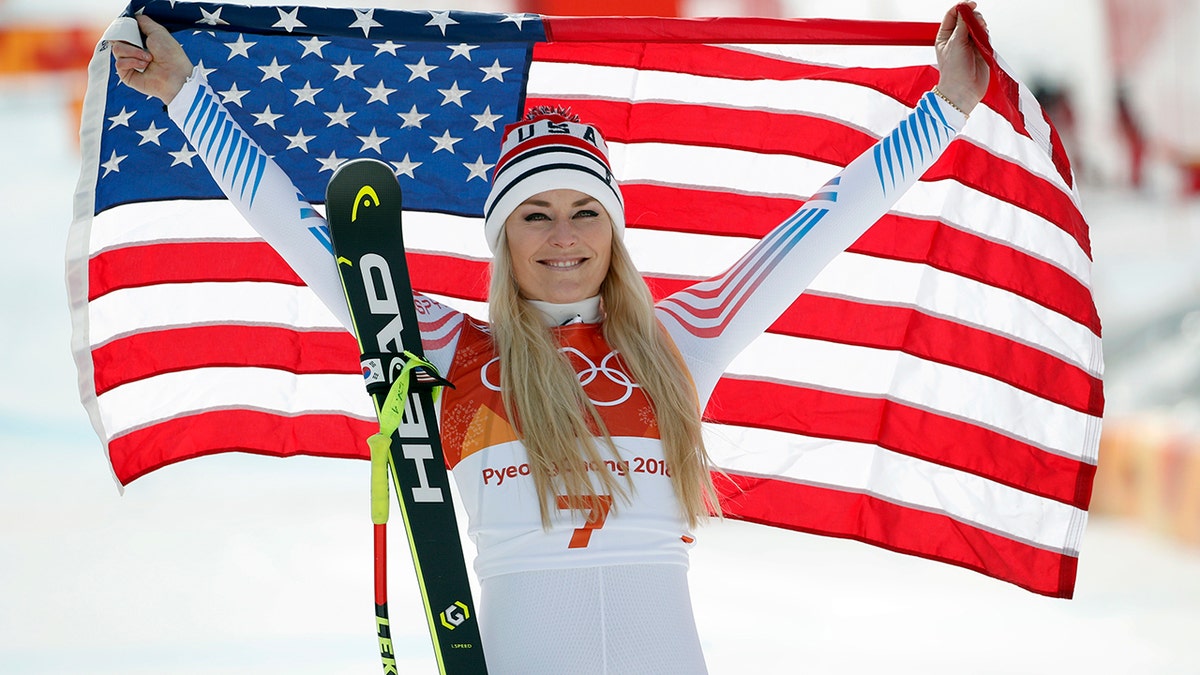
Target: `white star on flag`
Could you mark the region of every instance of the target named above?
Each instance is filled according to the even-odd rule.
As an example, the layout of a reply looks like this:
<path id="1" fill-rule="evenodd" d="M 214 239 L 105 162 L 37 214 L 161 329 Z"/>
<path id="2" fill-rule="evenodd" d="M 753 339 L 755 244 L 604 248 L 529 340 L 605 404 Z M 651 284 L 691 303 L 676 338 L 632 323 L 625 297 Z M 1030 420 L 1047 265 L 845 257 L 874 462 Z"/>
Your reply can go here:
<path id="1" fill-rule="evenodd" d="M 206 78 L 218 69 L 212 68 L 207 68 L 204 64 L 203 59 L 199 59 L 197 63 L 196 67 L 200 74 L 205 78 Z"/>
<path id="2" fill-rule="evenodd" d="M 490 79 L 494 79 L 500 82 L 504 82 L 503 73 L 513 69 L 509 67 L 501 67 L 497 58 L 492 65 L 493 66 L 479 68 L 486 74 L 481 82 L 485 82 Z"/>
<path id="3" fill-rule="evenodd" d="M 477 115 L 469 115 L 476 120 L 476 125 L 472 131 L 477 131 L 485 127 L 492 131 L 496 131 L 494 126 L 494 122 L 502 118 L 502 115 L 492 113 L 489 104 L 482 113 Z"/>
<path id="4" fill-rule="evenodd" d="M 432 154 L 445 149 L 454 155 L 453 145 L 462 140 L 463 139 L 450 136 L 449 130 L 446 130 L 441 137 L 434 137 L 432 135 L 429 139 L 434 141 L 436 145 L 435 149 L 430 153 Z"/>
<path id="5" fill-rule="evenodd" d="M 167 153 L 173 157 L 172 167 L 181 164 L 185 164 L 189 167 L 193 167 L 191 159 L 199 154 L 195 151 L 191 150 L 186 141 L 179 151 L 171 151 Z"/>
<path id="6" fill-rule="evenodd" d="M 236 56 L 241 56 L 249 59 L 249 48 L 257 44 L 257 42 L 246 42 L 243 35 L 239 33 L 237 40 L 232 43 L 225 43 L 225 46 L 230 49 L 228 60 L 232 60 Z"/>
<path id="7" fill-rule="evenodd" d="M 315 105 L 315 95 L 325 90 L 322 88 L 312 88 L 310 81 L 306 81 L 303 88 L 290 90 L 297 98 L 295 104 L 297 105 L 302 102 L 307 102 Z"/>
<path id="8" fill-rule="evenodd" d="M 388 97 L 397 90 L 385 86 L 381 79 L 378 85 L 372 88 L 365 88 L 363 89 L 371 95 L 366 104 L 378 101 L 388 105 L 389 103 Z"/>
<path id="9" fill-rule="evenodd" d="M 108 160 L 100 165 L 105 171 L 102 177 L 106 177 L 113 172 L 119 172 L 119 164 L 128 157 L 124 155 L 117 156 L 115 149 Z"/>
<path id="10" fill-rule="evenodd" d="M 201 7 L 200 10 L 202 17 L 197 23 L 215 26 L 220 25 L 229 25 L 227 21 L 221 19 L 220 15 L 223 8 L 219 8 L 214 12 L 209 12 Z"/>
<path id="11" fill-rule="evenodd" d="M 138 144 L 139 146 L 148 143 L 152 143 L 155 145 L 161 145 L 159 141 L 160 136 L 167 131 L 166 127 L 161 129 L 156 127 L 155 123 L 151 121 L 150 126 L 144 130 L 135 132 L 140 135 L 142 139 Z"/>
<path id="12" fill-rule="evenodd" d="M 450 18 L 450 10 L 443 12 L 435 12 L 431 11 L 432 19 L 424 26 L 436 26 L 440 29 L 443 36 L 446 36 L 446 27 L 449 25 L 457 25 L 458 21 Z"/>
<path id="13" fill-rule="evenodd" d="M 462 108 L 462 99 L 465 95 L 470 93 L 471 90 L 467 90 L 459 89 L 457 81 L 455 81 L 450 89 L 437 89 L 445 97 L 441 105 L 444 106 L 453 103 Z"/>
<path id="14" fill-rule="evenodd" d="M 411 73 L 408 83 L 420 78 L 430 82 L 429 73 L 438 68 L 438 66 L 427 65 L 423 56 L 417 64 L 405 64 L 405 67 L 409 69 Z"/>
<path id="15" fill-rule="evenodd" d="M 364 152 L 369 148 L 374 150 L 381 155 L 383 154 L 381 147 L 382 144 L 391 138 L 378 136 L 373 126 L 369 136 L 358 136 L 357 138 L 362 142 L 362 146 L 359 152 Z"/>
<path id="16" fill-rule="evenodd" d="M 298 19 L 299 7 L 293 8 L 290 12 L 286 12 L 281 8 L 276 8 L 279 14 L 279 20 L 271 27 L 282 28 L 291 34 L 296 28 L 306 28 L 307 26 Z"/>
<path id="17" fill-rule="evenodd" d="M 483 160 L 481 154 L 474 163 L 463 163 L 463 166 L 467 168 L 470 172 L 467 179 L 467 182 L 477 177 L 487 183 L 487 171 L 495 165 L 493 164 L 486 164 Z"/>
<path id="18" fill-rule="evenodd" d="M 351 59 L 348 55 L 344 64 L 331 64 L 333 68 L 337 71 L 337 75 L 334 78 L 335 81 L 344 77 L 351 79 L 356 79 L 355 72 L 364 66 L 352 63 Z"/>
<path id="19" fill-rule="evenodd" d="M 383 43 L 376 43 L 372 45 L 377 49 L 375 56 L 378 56 L 385 52 L 393 56 L 396 56 L 396 50 L 404 47 L 404 44 L 398 44 L 394 43 L 390 40 Z"/>
<path id="20" fill-rule="evenodd" d="M 247 90 L 239 90 L 235 81 L 230 89 L 216 92 L 221 96 L 222 103 L 236 105 L 241 107 L 241 99 L 250 92 Z"/>
<path id="21" fill-rule="evenodd" d="M 310 136 L 305 134 L 302 127 L 301 127 L 296 135 L 289 136 L 285 134 L 284 138 L 288 140 L 289 144 L 286 149 L 287 150 L 298 148 L 307 154 L 308 150 L 307 145 L 309 141 L 314 140 L 317 136 Z"/>
<path id="22" fill-rule="evenodd" d="M 316 55 L 319 58 L 323 58 L 322 48 L 330 43 L 330 41 L 324 41 L 313 35 L 309 40 L 300 40 L 299 42 L 304 48 L 301 59 L 310 54 Z"/>
<path id="23" fill-rule="evenodd" d="M 267 105 L 263 111 L 259 113 L 252 113 L 256 120 L 254 126 L 264 125 L 268 125 L 270 128 L 275 129 L 275 121 L 284 116 L 283 115 L 274 113 L 271 110 L 270 105 Z"/>
<path id="24" fill-rule="evenodd" d="M 273 79 L 282 82 L 282 72 L 290 67 L 290 65 L 280 65 L 274 56 L 270 65 L 256 67 L 264 73 L 260 82 L 264 82 L 269 79 Z"/>
<path id="25" fill-rule="evenodd" d="M 452 51 L 452 53 L 448 60 L 452 60 L 457 57 L 462 56 L 466 58 L 469 62 L 471 59 L 471 50 L 477 49 L 479 45 L 470 45 L 465 43 L 461 43 L 457 45 L 450 45 L 446 46 Z"/>
<path id="26" fill-rule="evenodd" d="M 343 104 L 339 104 L 337 111 L 323 113 L 331 119 L 327 126 L 330 127 L 337 125 L 349 128 L 348 119 L 357 113 L 355 112 L 348 112 L 344 110 Z"/>
<path id="27" fill-rule="evenodd" d="M 374 9 L 361 10 L 355 9 L 354 11 L 357 17 L 355 21 L 348 26 L 351 28 L 362 28 L 365 37 L 369 37 L 369 32 L 371 28 L 382 27 L 382 24 L 374 20 L 373 15 Z"/>
<path id="28" fill-rule="evenodd" d="M 510 22 L 515 24 L 519 30 L 523 30 L 523 21 L 532 20 L 527 14 L 521 13 L 519 14 L 507 14 L 501 21 L 501 23 Z"/>
<path id="29" fill-rule="evenodd" d="M 113 123 L 109 126 L 109 130 L 111 130 L 118 126 L 129 127 L 129 121 L 136 113 L 136 111 L 129 111 L 123 106 L 121 112 L 114 116 L 106 119 Z"/>
<path id="30" fill-rule="evenodd" d="M 321 166 L 320 172 L 328 171 L 332 172 L 346 160 L 336 157 L 336 151 L 332 151 L 328 157 L 322 158 L 318 157 L 317 159 Z"/>
<path id="31" fill-rule="evenodd" d="M 411 127 L 421 128 L 421 121 L 427 117 L 429 117 L 429 114 L 423 114 L 419 112 L 415 104 L 414 104 L 408 113 L 397 113 L 398 116 L 404 120 L 403 128 Z"/>
<path id="32" fill-rule="evenodd" d="M 410 160 L 409 153 L 406 153 L 402 161 L 398 162 L 390 162 L 395 168 L 397 175 L 402 174 L 409 176 L 411 178 L 415 178 L 414 171 L 415 169 L 423 164 L 422 162 L 417 162 Z"/>

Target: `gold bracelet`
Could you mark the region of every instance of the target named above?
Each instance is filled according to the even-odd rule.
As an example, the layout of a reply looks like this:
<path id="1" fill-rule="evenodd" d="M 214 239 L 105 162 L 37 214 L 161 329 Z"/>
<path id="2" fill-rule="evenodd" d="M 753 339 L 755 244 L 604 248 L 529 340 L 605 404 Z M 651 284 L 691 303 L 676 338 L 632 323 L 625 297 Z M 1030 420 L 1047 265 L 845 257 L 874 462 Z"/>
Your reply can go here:
<path id="1" fill-rule="evenodd" d="M 932 92 L 938 97 L 944 101 L 951 107 L 964 116 L 964 118 L 969 118 L 969 114 L 948 98 L 944 93 L 940 91 L 936 85 L 932 88 Z"/>

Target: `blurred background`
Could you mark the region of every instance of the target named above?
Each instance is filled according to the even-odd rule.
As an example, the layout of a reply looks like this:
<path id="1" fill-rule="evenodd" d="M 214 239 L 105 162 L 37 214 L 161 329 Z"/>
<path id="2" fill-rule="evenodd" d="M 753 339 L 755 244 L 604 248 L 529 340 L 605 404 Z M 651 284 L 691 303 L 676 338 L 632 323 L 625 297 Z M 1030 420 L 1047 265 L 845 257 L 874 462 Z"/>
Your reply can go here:
<path id="1" fill-rule="evenodd" d="M 965 571 L 864 546 L 734 523 L 711 526 L 693 557 L 692 580 L 698 619 L 712 673 L 772 672 L 1200 673 L 1200 436 L 1200 0 L 985 0 L 981 2 L 997 50 L 1044 104 L 1068 146 L 1094 243 L 1094 292 L 1104 325 L 1107 406 L 1097 479 L 1074 601 L 1049 600 Z M 62 260 L 78 171 L 78 120 L 89 60 L 101 31 L 125 6 L 117 0 L 0 0 L 0 228 L 7 253 L 0 268 L 0 673 L 377 673 L 370 602 L 370 538 L 365 505 L 365 465 L 312 458 L 211 457 L 167 468 L 140 479 L 121 496 L 77 397 Z M 581 14 L 748 15 L 938 21 L 950 0 L 478 0 L 410 2 L 322 2 L 325 5 Z M 424 625 L 397 608 L 417 603 L 404 549 L 392 554 L 392 607 L 402 672 L 432 672 Z"/>

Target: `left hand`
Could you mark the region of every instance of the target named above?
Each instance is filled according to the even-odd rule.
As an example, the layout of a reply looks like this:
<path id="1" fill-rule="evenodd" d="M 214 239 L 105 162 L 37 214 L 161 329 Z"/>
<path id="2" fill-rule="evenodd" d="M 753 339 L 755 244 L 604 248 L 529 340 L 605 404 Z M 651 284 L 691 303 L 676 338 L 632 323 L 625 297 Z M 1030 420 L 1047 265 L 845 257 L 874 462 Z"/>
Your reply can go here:
<path id="1" fill-rule="evenodd" d="M 966 113 L 970 113 L 987 92 L 990 75 L 989 67 L 971 36 L 965 21 L 958 14 L 958 5 L 947 12 L 942 21 L 935 40 L 935 49 L 940 77 L 937 87 L 939 91 Z M 986 22 L 976 9 L 976 2 L 965 2 L 986 29 Z"/>

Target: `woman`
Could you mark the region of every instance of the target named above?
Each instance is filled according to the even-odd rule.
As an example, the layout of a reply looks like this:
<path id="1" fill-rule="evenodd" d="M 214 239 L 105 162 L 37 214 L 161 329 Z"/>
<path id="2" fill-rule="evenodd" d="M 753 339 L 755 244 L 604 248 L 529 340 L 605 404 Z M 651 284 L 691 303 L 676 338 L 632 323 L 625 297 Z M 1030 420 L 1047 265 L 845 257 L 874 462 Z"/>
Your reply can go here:
<path id="1" fill-rule="evenodd" d="M 705 673 L 685 576 L 693 528 L 718 508 L 700 428 L 700 413 L 723 370 L 739 352 L 777 318 L 831 258 L 852 243 L 935 161 L 987 89 L 988 70 L 954 9 L 944 17 L 935 43 L 941 79 L 901 125 L 925 130 L 903 171 L 883 181 L 869 151 L 849 165 L 798 212 L 765 237 L 725 274 L 684 289 L 654 305 L 622 242 L 626 213 L 601 132 L 561 111 L 537 111 L 507 129 L 484 210 L 485 236 L 494 255 L 487 325 L 425 298 L 422 331 L 427 356 L 458 386 L 442 402 L 441 420 L 444 448 L 468 513 L 482 590 L 480 624 L 490 670 L 495 673 Z M 116 68 L 123 82 L 168 104 L 168 111 L 196 148 L 208 147 L 206 125 L 189 123 L 189 110 L 220 104 L 168 32 L 145 17 L 138 18 L 149 52 L 115 43 Z M 297 238 L 298 193 L 284 174 L 272 166 L 255 198 L 247 200 L 208 156 L 205 161 L 228 196 L 328 305 L 349 325 L 333 261 L 309 263 L 312 244 Z"/>

